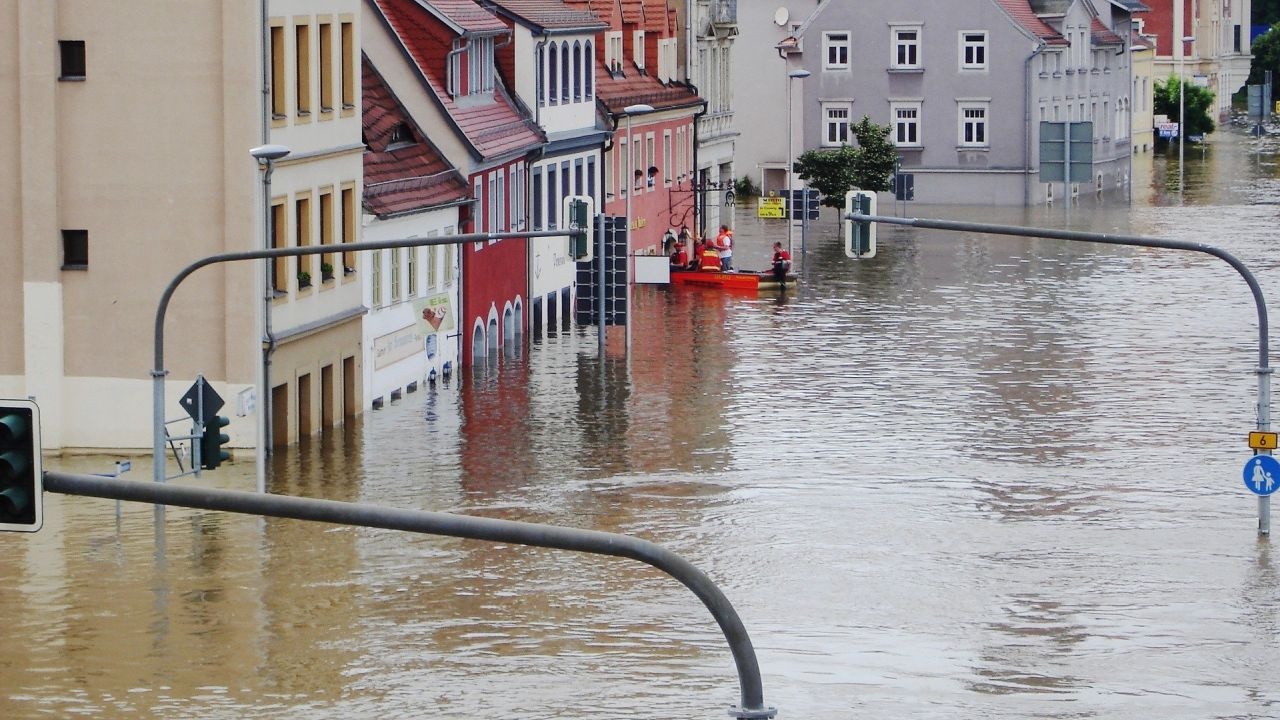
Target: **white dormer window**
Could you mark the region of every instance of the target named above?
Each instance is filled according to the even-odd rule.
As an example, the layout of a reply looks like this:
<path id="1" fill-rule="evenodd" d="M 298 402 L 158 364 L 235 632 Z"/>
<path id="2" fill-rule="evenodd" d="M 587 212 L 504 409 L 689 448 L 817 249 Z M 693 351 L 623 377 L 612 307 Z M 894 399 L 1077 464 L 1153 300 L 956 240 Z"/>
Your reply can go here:
<path id="1" fill-rule="evenodd" d="M 449 92 L 454 97 L 492 94 L 494 87 L 494 38 L 489 36 L 455 40 L 453 50 L 449 56 Z M 463 63 L 465 63 L 465 76 L 463 70 Z"/>
<path id="2" fill-rule="evenodd" d="M 636 31 L 633 36 L 633 61 L 638 68 L 643 69 L 646 67 L 645 60 L 645 31 Z"/>
<path id="3" fill-rule="evenodd" d="M 620 71 L 623 58 L 623 43 L 622 32 L 614 32 L 607 32 L 605 35 L 605 61 L 607 69 L 611 72 Z"/>

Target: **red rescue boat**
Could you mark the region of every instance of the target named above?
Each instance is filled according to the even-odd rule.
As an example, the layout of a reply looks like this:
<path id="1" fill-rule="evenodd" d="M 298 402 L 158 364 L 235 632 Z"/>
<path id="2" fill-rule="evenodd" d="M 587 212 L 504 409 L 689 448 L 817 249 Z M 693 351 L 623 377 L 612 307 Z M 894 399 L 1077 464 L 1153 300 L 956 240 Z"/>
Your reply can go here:
<path id="1" fill-rule="evenodd" d="M 672 269 L 670 273 L 671 283 L 677 285 L 689 285 L 751 291 L 766 290 L 780 290 L 780 286 L 771 270 L 761 271 L 735 271 L 731 272 Z M 795 274 L 788 273 L 785 284 L 791 288 L 796 282 Z"/>

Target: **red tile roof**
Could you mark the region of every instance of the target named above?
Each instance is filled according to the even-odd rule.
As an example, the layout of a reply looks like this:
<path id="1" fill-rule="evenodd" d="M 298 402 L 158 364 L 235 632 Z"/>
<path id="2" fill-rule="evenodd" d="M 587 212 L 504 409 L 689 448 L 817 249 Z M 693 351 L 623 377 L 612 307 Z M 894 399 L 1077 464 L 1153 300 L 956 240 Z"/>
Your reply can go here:
<path id="1" fill-rule="evenodd" d="M 371 64 L 366 60 L 362 63 L 363 127 L 367 150 L 363 156 L 364 176 L 364 205 L 375 215 L 384 216 L 429 209 L 461 201 L 469 196 L 466 180 L 447 163 L 434 147 L 430 144 Z M 406 125 L 416 142 L 407 145 L 391 146 L 392 135 L 396 128 Z"/>
<path id="2" fill-rule="evenodd" d="M 556 29 L 569 29 L 601 30 L 608 27 L 608 23 L 603 21 L 587 7 L 572 7 L 562 0 L 498 0 L 492 3 L 497 12 L 507 14 L 539 28 Z"/>
<path id="3" fill-rule="evenodd" d="M 596 95 L 598 102 L 603 104 L 609 113 L 618 114 L 627 106 L 637 104 L 648 104 L 659 110 L 684 107 L 693 107 L 704 101 L 687 87 L 679 84 L 665 85 L 652 76 L 640 75 L 632 66 L 626 77 L 615 77 L 602 67 L 598 67 L 596 75 Z"/>
<path id="4" fill-rule="evenodd" d="M 455 29 L 464 33 L 490 33 L 507 31 L 506 26 L 491 13 L 478 6 L 473 0 L 423 0 L 422 5 L 442 19 L 456 26 Z"/>
<path id="5" fill-rule="evenodd" d="M 1124 45 L 1123 38 L 1104 25 L 1099 18 L 1093 17 L 1090 28 L 1092 39 L 1094 45 Z"/>
<path id="6" fill-rule="evenodd" d="M 1020 26 L 1032 35 L 1051 45 L 1069 45 L 1068 40 L 1037 16 L 1030 6 L 1027 0 L 994 0 L 998 5 Z"/>
<path id="7" fill-rule="evenodd" d="M 644 22 L 644 4 L 643 0 L 620 0 L 623 18 L 623 22 L 629 24 L 640 24 Z"/>
<path id="8" fill-rule="evenodd" d="M 467 97 L 460 103 L 447 91 L 445 57 L 453 38 L 448 36 L 449 30 L 434 22 L 416 0 L 373 0 L 374 4 L 386 19 L 395 35 L 419 69 L 447 115 L 481 158 L 491 159 L 531 150 L 545 143 L 545 135 L 518 110 L 497 77 L 492 96 Z M 502 24 L 495 16 L 494 23 Z"/>

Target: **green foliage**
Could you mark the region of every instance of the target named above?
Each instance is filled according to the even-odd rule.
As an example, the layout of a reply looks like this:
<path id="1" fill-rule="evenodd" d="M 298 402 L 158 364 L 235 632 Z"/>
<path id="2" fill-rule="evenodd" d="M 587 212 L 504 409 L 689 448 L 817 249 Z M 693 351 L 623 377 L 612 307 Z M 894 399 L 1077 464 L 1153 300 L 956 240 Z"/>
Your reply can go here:
<path id="1" fill-rule="evenodd" d="M 1185 117 L 1185 127 L 1181 128 L 1182 136 L 1205 135 L 1214 131 L 1215 125 L 1211 113 L 1214 102 L 1214 95 L 1209 89 L 1188 83 L 1185 87 L 1183 102 Z M 1172 122 L 1177 122 L 1179 117 L 1179 90 L 1181 83 L 1177 77 L 1171 75 L 1164 83 L 1154 82 L 1153 105 L 1154 113 L 1166 115 Z"/>
<path id="2" fill-rule="evenodd" d="M 846 192 L 854 188 L 878 192 L 888 191 L 897 155 L 896 147 L 889 141 L 890 126 L 876 125 L 865 115 L 860 122 L 850 128 L 858 146 L 843 145 L 839 148 L 810 150 L 797 157 L 796 168 L 797 175 L 822 194 L 822 205 L 842 209 Z"/>
<path id="3" fill-rule="evenodd" d="M 760 189 L 756 187 L 749 176 L 745 175 L 734 182 L 734 191 L 737 197 L 741 197 L 760 196 Z"/>
<path id="4" fill-rule="evenodd" d="M 1252 46 L 1251 69 L 1247 84 L 1261 84 L 1265 76 L 1263 71 L 1272 70 L 1273 82 L 1280 79 L 1280 25 L 1273 25 L 1267 32 L 1256 39 Z"/>

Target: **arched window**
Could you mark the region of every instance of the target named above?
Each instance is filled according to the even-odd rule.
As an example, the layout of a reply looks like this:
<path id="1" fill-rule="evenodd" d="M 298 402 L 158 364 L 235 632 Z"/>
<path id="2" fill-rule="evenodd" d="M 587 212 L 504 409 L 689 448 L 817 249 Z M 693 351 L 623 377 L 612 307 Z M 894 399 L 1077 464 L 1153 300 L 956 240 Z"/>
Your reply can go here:
<path id="1" fill-rule="evenodd" d="M 583 81 L 582 70 L 583 66 L 582 57 L 582 45 L 576 40 L 573 49 L 573 59 L 574 63 L 573 72 L 573 101 L 578 102 L 583 99 Z"/>
<path id="2" fill-rule="evenodd" d="M 485 356 L 485 335 L 483 327 L 477 319 L 473 334 L 471 351 L 472 357 L 472 364 L 477 365 L 481 364 Z"/>
<path id="3" fill-rule="evenodd" d="M 586 40 L 584 48 L 584 64 L 585 68 L 584 81 L 584 99 L 589 100 L 593 99 L 594 67 L 593 47 L 591 40 Z"/>
<path id="4" fill-rule="evenodd" d="M 570 84 L 571 64 L 569 56 L 569 46 L 567 41 L 561 43 L 561 98 L 564 103 L 570 102 Z"/>
<path id="5" fill-rule="evenodd" d="M 558 61 L 558 44 L 552 43 L 549 48 L 549 60 L 548 64 L 549 68 L 549 104 L 556 104 L 559 98 L 558 85 L 559 72 Z"/>

